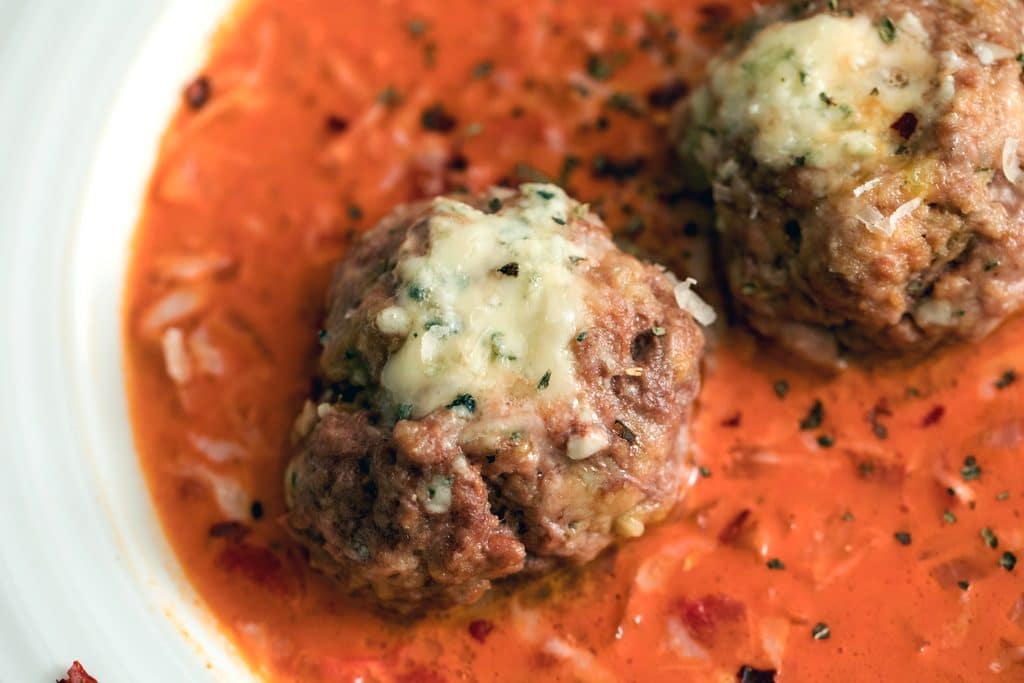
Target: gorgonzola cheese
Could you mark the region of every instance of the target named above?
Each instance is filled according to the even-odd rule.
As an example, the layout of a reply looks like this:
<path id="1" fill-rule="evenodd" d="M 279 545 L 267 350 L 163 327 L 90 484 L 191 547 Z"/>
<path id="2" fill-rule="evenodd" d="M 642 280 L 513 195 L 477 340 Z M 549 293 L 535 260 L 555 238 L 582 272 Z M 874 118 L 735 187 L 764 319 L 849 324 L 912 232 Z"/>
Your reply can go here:
<path id="1" fill-rule="evenodd" d="M 713 119 L 706 123 L 726 138 L 743 137 L 750 140 L 750 152 L 760 163 L 776 168 L 802 165 L 847 171 L 870 166 L 875 159 L 892 154 L 901 141 L 891 127 L 902 114 L 912 112 L 924 124 L 932 114 L 928 96 L 938 85 L 939 63 L 930 50 L 930 40 L 917 18 L 910 12 L 895 22 L 887 19 L 875 24 L 866 16 L 851 17 L 821 14 L 801 21 L 775 23 L 762 30 L 738 56 L 712 64 L 708 84 Z"/>
<path id="2" fill-rule="evenodd" d="M 571 344 L 578 331 L 587 327 L 581 273 L 585 251 L 566 236 L 575 205 L 556 185 L 523 185 L 522 196 L 509 201 L 494 213 L 486 213 L 449 197 L 436 199 L 429 221 L 429 245 L 425 254 L 406 258 L 395 267 L 401 284 L 394 305 L 380 312 L 375 323 L 383 333 L 405 338 L 383 369 L 380 383 L 402 415 L 416 418 L 453 403 L 459 396 L 473 396 L 473 410 L 491 401 L 524 394 L 550 400 L 570 395 L 576 382 Z"/>

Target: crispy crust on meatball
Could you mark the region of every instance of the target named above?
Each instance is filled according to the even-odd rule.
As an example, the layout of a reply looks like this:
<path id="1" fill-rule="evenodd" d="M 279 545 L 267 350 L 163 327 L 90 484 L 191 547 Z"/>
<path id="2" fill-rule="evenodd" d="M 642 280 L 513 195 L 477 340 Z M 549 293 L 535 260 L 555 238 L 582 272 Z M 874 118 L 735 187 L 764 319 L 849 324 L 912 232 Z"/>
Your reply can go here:
<path id="1" fill-rule="evenodd" d="M 914 356 L 947 342 L 980 339 L 1022 306 L 1024 289 L 1024 188 L 1020 184 L 1016 154 L 1004 163 L 1004 153 L 1018 139 L 1024 152 L 1024 82 L 1018 57 L 1024 40 L 1024 9 L 1018 0 L 932 3 L 927 0 L 840 0 L 837 8 L 818 0 L 801 7 L 776 7 L 756 17 L 741 38 L 726 48 L 720 60 L 742 59 L 742 51 L 766 27 L 823 15 L 866 17 L 880 31 L 881 41 L 908 40 L 907 31 L 921 31 L 938 66 L 922 106 L 935 109 L 927 118 L 920 109 L 893 118 L 890 134 L 895 150 L 874 166 L 823 169 L 801 156 L 782 169 L 761 162 L 751 151 L 754 132 L 717 129 L 715 142 L 698 130 L 716 126 L 718 99 L 703 100 L 711 113 L 698 121 L 694 99 L 679 108 L 675 134 L 682 156 L 705 172 L 714 192 L 722 255 L 735 308 L 756 330 L 813 361 L 832 365 L 845 354 Z M 841 107 L 822 91 L 823 107 Z"/>
<path id="2" fill-rule="evenodd" d="M 552 401 L 525 395 L 478 397 L 418 415 L 393 414 L 380 375 L 405 338 L 381 332 L 377 316 L 395 303 L 401 277 L 395 264 L 429 251 L 434 204 L 422 203 L 399 209 L 367 234 L 339 265 L 328 296 L 328 315 L 321 364 L 323 378 L 332 388 L 297 421 L 299 451 L 287 473 L 288 527 L 310 551 L 313 565 L 336 578 L 349 592 L 370 598 L 387 610 L 405 614 L 476 601 L 497 578 L 532 574 L 563 564 L 586 563 L 617 539 L 640 535 L 647 524 L 661 519 L 675 503 L 681 489 L 689 419 L 698 388 L 704 337 L 690 315 L 676 304 L 674 277 L 617 249 L 601 220 L 573 201 L 564 233 L 586 256 L 577 263 L 588 325 L 565 342 L 571 349 L 575 383 L 569 395 Z M 524 197 L 522 192 L 498 190 L 463 201 L 486 213 Z"/>

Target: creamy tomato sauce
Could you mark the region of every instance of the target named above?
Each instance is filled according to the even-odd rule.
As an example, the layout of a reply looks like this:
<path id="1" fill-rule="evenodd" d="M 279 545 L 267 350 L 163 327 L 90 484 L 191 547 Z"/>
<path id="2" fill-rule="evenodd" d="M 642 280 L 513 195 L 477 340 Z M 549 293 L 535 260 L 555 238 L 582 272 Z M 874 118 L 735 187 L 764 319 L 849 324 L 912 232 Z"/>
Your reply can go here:
<path id="1" fill-rule="evenodd" d="M 1013 322 L 979 346 L 955 349 L 914 368 L 882 368 L 823 377 L 772 355 L 741 330 L 714 329 L 693 441 L 692 487 L 670 520 L 578 571 L 497 590 L 478 605 L 413 623 L 395 623 L 351 602 L 313 571 L 283 529 L 282 479 L 292 422 L 312 387 L 324 293 L 331 267 L 354 237 L 398 203 L 449 190 L 548 178 L 598 209 L 625 243 L 702 282 L 701 293 L 713 297 L 707 209 L 675 180 L 665 132 L 670 106 L 694 83 L 725 30 L 749 11 L 747 1 L 604 0 L 597 2 L 430 0 L 332 3 L 309 0 L 251 0 L 229 19 L 166 134 L 135 243 L 124 319 L 131 409 L 140 456 L 165 530 L 191 582 L 257 673 L 281 681 L 772 680 L 786 681 L 853 680 L 1021 680 L 1024 675 L 1024 591 L 1015 559 L 1024 545 L 1021 399 L 1024 322 Z"/>

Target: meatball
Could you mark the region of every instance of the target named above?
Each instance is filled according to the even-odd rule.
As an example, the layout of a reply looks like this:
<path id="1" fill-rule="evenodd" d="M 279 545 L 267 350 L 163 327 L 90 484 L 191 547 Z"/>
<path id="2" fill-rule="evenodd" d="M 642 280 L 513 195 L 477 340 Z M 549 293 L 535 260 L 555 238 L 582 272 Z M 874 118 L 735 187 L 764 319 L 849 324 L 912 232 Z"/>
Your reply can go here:
<path id="1" fill-rule="evenodd" d="M 1024 287 L 1024 180 L 1019 153 L 1024 149 L 1024 84 L 1019 56 L 1024 39 L 1024 13 L 1020 0 L 819 0 L 774 8 L 757 15 L 709 66 L 706 82 L 677 111 L 675 137 L 686 171 L 710 184 L 716 205 L 718 236 L 735 308 L 754 328 L 809 359 L 831 364 L 848 355 L 913 355 L 945 342 L 980 339 L 1021 306 Z"/>
<path id="2" fill-rule="evenodd" d="M 587 562 L 617 539 L 635 537 L 668 512 L 680 493 L 689 417 L 698 387 L 704 336 L 685 305 L 702 316 L 708 312 L 691 291 L 666 271 L 618 250 L 601 220 L 555 186 L 534 184 L 469 198 L 442 198 L 401 208 L 364 236 L 339 266 L 330 289 L 320 368 L 326 392 L 316 407 L 309 403 L 295 425 L 300 447 L 286 475 L 289 527 L 309 550 L 314 566 L 335 577 L 350 592 L 371 598 L 388 610 L 403 613 L 476 601 L 495 579 Z"/>

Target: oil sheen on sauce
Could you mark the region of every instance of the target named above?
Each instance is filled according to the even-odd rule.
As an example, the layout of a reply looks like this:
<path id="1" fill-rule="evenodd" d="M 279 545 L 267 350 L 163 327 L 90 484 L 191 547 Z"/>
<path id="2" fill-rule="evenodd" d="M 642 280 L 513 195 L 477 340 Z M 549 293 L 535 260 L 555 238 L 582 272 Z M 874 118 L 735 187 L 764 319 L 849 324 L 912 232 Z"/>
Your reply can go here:
<path id="1" fill-rule="evenodd" d="M 777 681 L 1024 680 L 1024 590 L 1015 558 L 1024 552 L 1022 439 L 1022 321 L 1012 322 L 979 346 L 956 348 L 913 368 L 881 368 L 824 376 L 786 364 L 740 330 L 715 327 L 693 437 L 693 486 L 671 519 L 576 572 L 496 591 L 478 605 L 406 625 L 384 619 L 338 594 L 327 579 L 311 571 L 279 522 L 291 424 L 311 389 L 324 291 L 332 266 L 352 239 L 398 203 L 462 187 L 477 191 L 497 182 L 554 180 L 600 211 L 623 242 L 702 282 L 701 294 L 713 296 L 707 209 L 676 182 L 666 138 L 670 106 L 693 85 L 723 32 L 749 12 L 749 4 L 650 0 L 550 0 L 322 2 L 311 0 L 250 0 L 227 21 L 166 134 L 136 239 L 124 319 L 131 412 L 140 456 L 161 521 L 190 581 L 257 673 L 279 681 L 730 681 L 775 669 Z"/>

